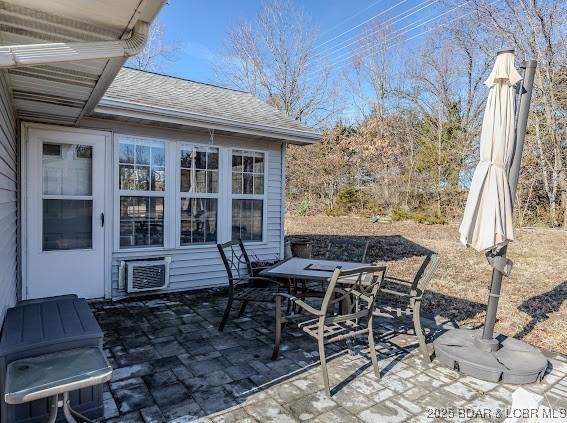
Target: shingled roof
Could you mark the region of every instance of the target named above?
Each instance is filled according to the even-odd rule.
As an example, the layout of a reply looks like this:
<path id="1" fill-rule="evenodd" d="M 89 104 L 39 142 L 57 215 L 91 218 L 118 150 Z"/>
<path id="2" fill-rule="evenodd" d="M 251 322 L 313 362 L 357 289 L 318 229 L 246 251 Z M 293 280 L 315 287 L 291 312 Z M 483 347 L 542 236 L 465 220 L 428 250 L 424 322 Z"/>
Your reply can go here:
<path id="1" fill-rule="evenodd" d="M 288 133 L 300 138 L 305 137 L 305 142 L 314 142 L 319 140 L 320 134 L 316 131 L 310 129 L 247 92 L 160 74 L 128 68 L 123 68 L 108 89 L 101 101 L 101 105 L 105 105 L 119 103 L 146 106 L 155 110 L 177 112 L 176 116 L 188 115 L 193 120 L 202 118 L 204 122 L 220 121 L 229 126 L 233 124 L 239 127 L 250 127 L 272 129 L 278 134 Z"/>

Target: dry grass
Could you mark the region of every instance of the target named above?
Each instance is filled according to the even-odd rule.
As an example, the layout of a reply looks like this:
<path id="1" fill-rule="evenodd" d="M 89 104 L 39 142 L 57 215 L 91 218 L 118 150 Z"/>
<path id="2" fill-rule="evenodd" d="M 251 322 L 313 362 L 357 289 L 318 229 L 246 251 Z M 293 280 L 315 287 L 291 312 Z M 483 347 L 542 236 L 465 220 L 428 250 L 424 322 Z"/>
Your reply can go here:
<path id="1" fill-rule="evenodd" d="M 491 270 L 483 254 L 464 248 L 458 240 L 458 229 L 456 225 L 428 226 L 412 222 L 372 223 L 367 218 L 347 217 L 338 218 L 322 216 L 308 217 L 290 217 L 286 221 L 286 235 L 307 237 L 315 240 L 318 254 L 331 237 L 362 237 L 371 239 L 370 259 L 387 261 L 391 272 L 406 276 L 414 272 L 419 260 L 418 256 L 424 248 L 439 253 L 441 264 L 432 283 L 428 305 L 431 311 L 467 324 L 482 325 L 491 275 Z M 563 353 L 567 352 L 567 233 L 557 230 L 533 229 L 516 229 L 516 242 L 510 244 L 508 256 L 515 262 L 512 274 L 503 283 L 496 330 L 503 334 L 521 338 L 538 347 Z"/>

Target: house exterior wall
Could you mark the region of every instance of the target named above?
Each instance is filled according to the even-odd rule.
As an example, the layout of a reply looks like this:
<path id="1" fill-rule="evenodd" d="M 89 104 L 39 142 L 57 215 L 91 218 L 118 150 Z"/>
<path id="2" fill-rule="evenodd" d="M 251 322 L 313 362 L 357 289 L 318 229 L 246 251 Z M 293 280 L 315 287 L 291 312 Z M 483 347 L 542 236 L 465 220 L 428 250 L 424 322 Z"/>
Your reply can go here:
<path id="1" fill-rule="evenodd" d="M 121 251 L 113 238 L 111 261 L 111 297 L 116 298 L 126 296 L 125 288 L 119 285 L 120 262 L 124 260 L 152 257 L 171 257 L 170 272 L 170 284 L 166 291 L 173 291 L 226 285 L 226 274 L 216 246 L 213 244 L 171 248 L 140 248 L 135 251 Z M 271 141 L 252 141 L 242 137 L 219 136 L 215 134 L 213 144 L 226 152 L 232 148 L 262 151 L 266 153 L 266 183 L 265 187 L 266 197 L 264 225 L 264 238 L 262 242 L 247 243 L 247 251 L 255 258 L 262 260 L 274 260 L 283 256 L 283 177 L 282 169 L 283 159 L 283 143 Z M 107 130 L 113 132 L 113 144 L 117 144 L 121 136 L 125 136 L 156 139 L 161 141 L 175 143 L 179 141 L 204 145 L 211 144 L 211 135 L 182 130 L 176 130 L 143 125 L 95 119 L 86 119 L 81 123 L 84 128 Z M 219 207 L 230 207 L 230 201 L 219 198 Z M 223 238 L 217 241 L 222 242 L 230 240 L 230 231 L 224 231 Z M 114 214 L 118 214 L 118 207 L 115 203 L 112 208 Z M 171 198 L 169 207 L 178 207 Z M 113 216 L 111 221 L 116 225 L 118 216 Z M 172 230 L 173 236 L 177 236 L 177 232 Z M 117 227 L 112 231 L 116 235 Z M 174 227 L 170 222 L 169 227 Z"/>
<path id="2" fill-rule="evenodd" d="M 16 303 L 17 278 L 17 159 L 17 145 L 16 122 L 4 71 L 0 73 L 0 329 L 7 309 Z"/>

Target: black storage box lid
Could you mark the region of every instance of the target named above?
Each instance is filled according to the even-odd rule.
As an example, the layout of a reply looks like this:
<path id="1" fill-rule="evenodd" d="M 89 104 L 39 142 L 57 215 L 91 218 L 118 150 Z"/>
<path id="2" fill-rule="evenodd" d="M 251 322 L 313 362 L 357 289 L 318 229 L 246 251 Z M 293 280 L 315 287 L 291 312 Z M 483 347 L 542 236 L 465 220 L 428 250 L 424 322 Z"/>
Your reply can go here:
<path id="1" fill-rule="evenodd" d="M 50 300 L 25 302 L 7 310 L 4 326 L 0 343 L 0 358 L 26 351 L 33 350 L 62 342 L 71 342 L 97 338 L 102 340 L 103 334 L 96 320 L 85 299 L 72 296 L 67 296 Z"/>

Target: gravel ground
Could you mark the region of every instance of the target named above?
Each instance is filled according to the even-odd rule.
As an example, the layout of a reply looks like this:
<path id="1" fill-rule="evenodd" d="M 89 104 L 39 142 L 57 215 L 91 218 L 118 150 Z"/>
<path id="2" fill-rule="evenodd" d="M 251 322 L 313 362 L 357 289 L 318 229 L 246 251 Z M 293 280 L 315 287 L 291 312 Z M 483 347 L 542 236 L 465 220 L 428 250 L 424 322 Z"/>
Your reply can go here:
<path id="1" fill-rule="evenodd" d="M 412 222 L 372 223 L 367 218 L 314 216 L 304 217 L 287 216 L 285 233 L 292 238 L 308 238 L 314 241 L 314 255 L 323 256 L 329 241 L 336 238 L 367 239 L 371 241 L 368 254 L 370 260 L 387 261 L 390 274 L 408 278 L 419 268 L 420 256 L 429 251 L 435 251 L 441 257 L 441 264 L 430 286 L 431 292 L 427 297 L 426 310 L 468 325 L 480 326 L 483 322 L 491 274 L 491 270 L 483 254 L 464 247 L 458 242 L 458 225 L 425 225 Z M 567 232 L 544 229 L 516 229 L 516 242 L 510 245 L 508 253 L 514 264 L 511 276 L 504 279 L 496 329 L 503 334 L 520 338 L 538 347 L 567 354 L 567 247 Z"/>

